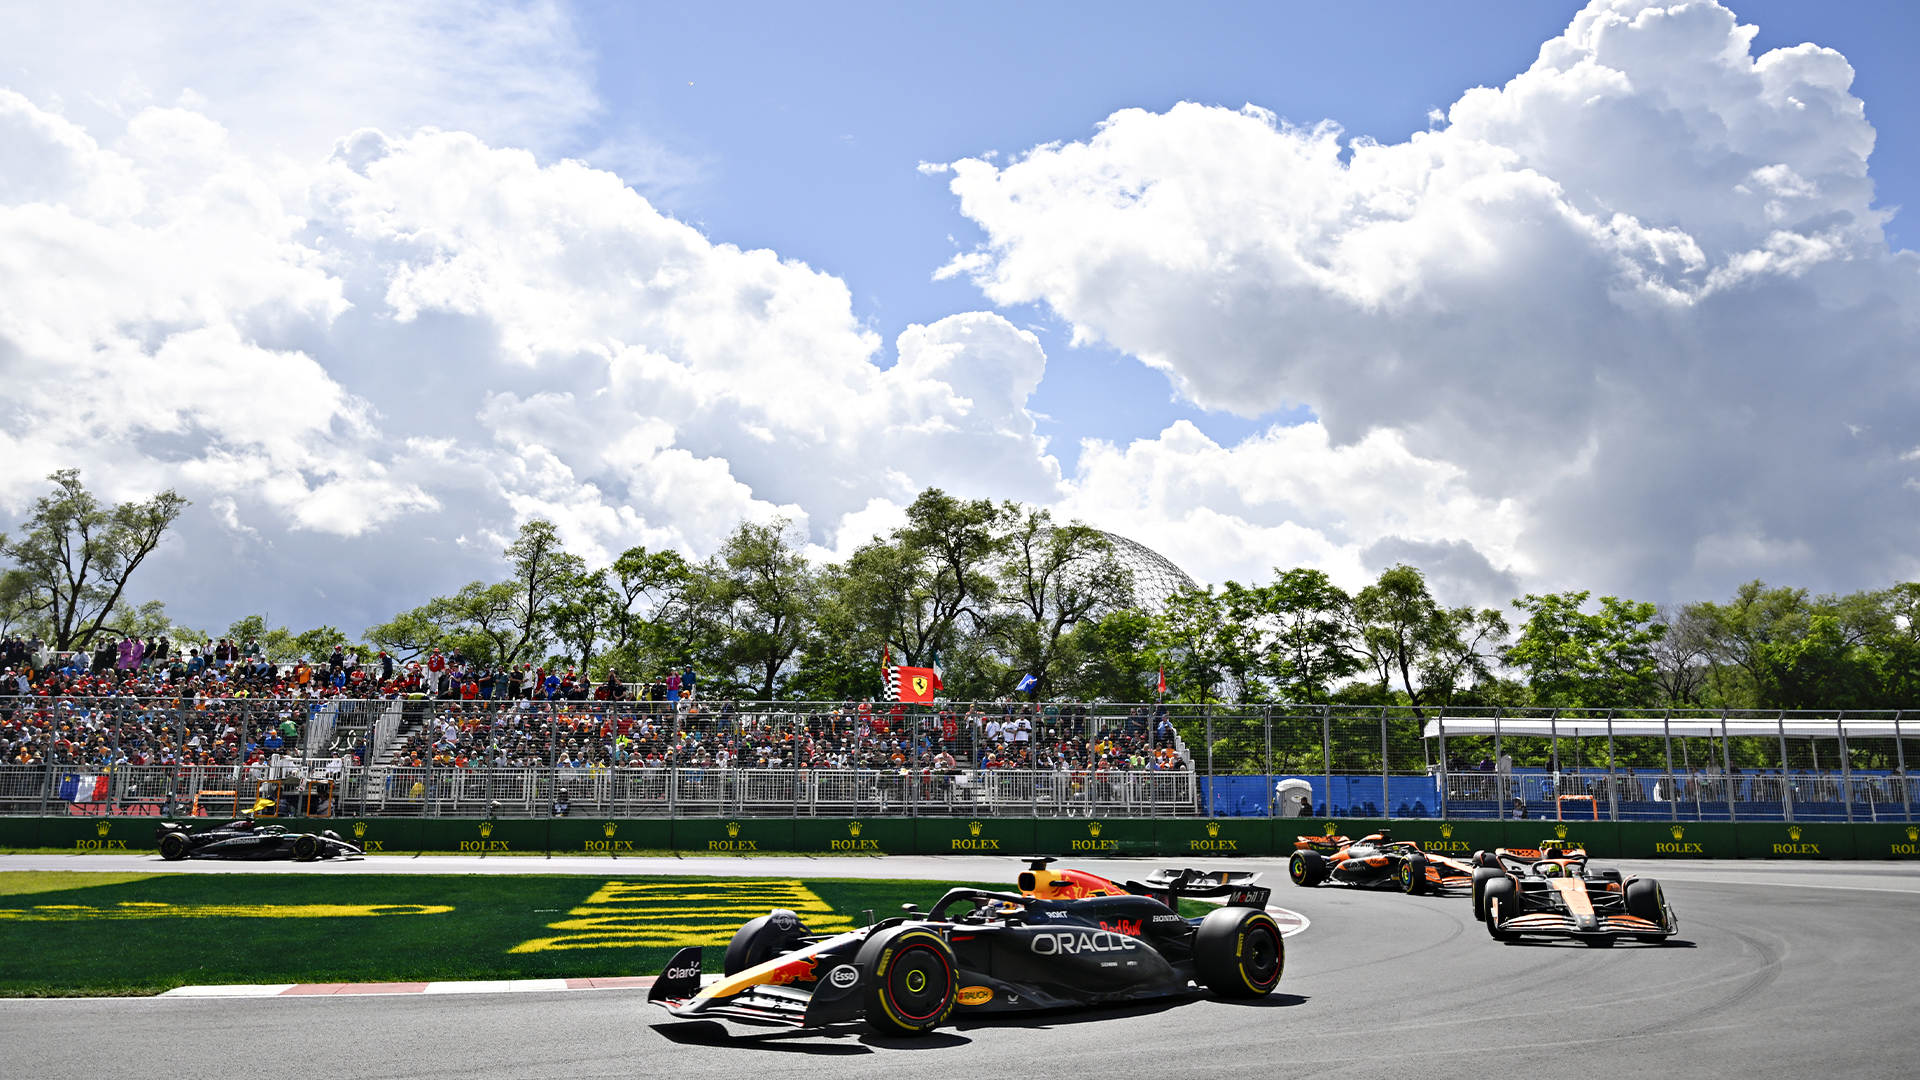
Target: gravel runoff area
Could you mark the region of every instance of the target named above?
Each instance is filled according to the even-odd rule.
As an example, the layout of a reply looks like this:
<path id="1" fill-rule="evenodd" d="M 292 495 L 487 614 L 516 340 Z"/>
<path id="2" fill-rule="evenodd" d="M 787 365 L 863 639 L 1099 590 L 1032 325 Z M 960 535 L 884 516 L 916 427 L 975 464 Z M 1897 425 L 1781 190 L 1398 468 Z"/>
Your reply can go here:
<path id="1" fill-rule="evenodd" d="M 1219 865 L 1270 871 L 1279 903 L 1308 915 L 1311 928 L 1288 941 L 1288 970 L 1275 996 L 1251 1006 L 1198 997 L 1180 1003 L 970 1022 L 915 1041 L 880 1040 L 856 1025 L 819 1034 L 679 1021 L 645 1005 L 642 991 L 556 992 L 0 1001 L 8 1075 L 109 1077 L 172 1074 L 227 1080 L 293 1067 L 312 1077 L 672 1077 L 737 1079 L 745 1069 L 840 1077 L 912 1067 L 923 1080 L 963 1080 L 1069 1070 L 1132 1070 L 1172 1076 L 1529 1077 L 1566 1072 L 1716 1077 L 1739 1071 L 1858 1076 L 1911 1076 L 1920 1057 L 1920 1026 L 1911 1021 L 1920 949 L 1920 865 L 1898 863 L 1608 862 L 1662 879 L 1683 924 L 1676 944 L 1599 950 L 1568 943 L 1494 944 L 1471 918 L 1466 899 L 1291 887 L 1278 860 L 1233 860 Z M 546 873 L 925 878 L 931 881 L 1010 879 L 1018 860 L 980 857 L 595 859 L 392 857 L 322 865 L 169 864 L 139 856 L 0 855 L 0 869 L 308 873 Z M 1171 860 L 1072 860 L 1073 865 L 1126 878 Z"/>

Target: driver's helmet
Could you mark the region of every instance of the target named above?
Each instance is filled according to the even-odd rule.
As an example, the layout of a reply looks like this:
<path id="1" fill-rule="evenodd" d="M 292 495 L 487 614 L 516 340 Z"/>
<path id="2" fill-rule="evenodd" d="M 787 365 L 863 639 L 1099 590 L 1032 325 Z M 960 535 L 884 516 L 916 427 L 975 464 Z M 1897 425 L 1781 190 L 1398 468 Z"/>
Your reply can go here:
<path id="1" fill-rule="evenodd" d="M 1550 878 L 1563 876 L 1565 869 L 1562 864 L 1555 862 L 1546 862 L 1538 865 L 1537 869 L 1541 876 Z"/>

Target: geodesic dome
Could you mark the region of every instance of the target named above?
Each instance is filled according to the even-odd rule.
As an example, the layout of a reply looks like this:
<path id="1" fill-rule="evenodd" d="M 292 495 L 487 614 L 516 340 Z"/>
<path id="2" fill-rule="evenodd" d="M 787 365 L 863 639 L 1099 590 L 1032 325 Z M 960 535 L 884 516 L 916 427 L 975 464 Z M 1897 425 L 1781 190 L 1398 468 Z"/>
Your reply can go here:
<path id="1" fill-rule="evenodd" d="M 1145 611 L 1157 614 L 1163 611 L 1167 600 L 1178 589 L 1196 587 L 1194 580 L 1170 560 L 1139 543 L 1114 533 L 1102 531 L 1102 535 L 1111 543 L 1116 560 L 1132 573 L 1136 606 Z"/>

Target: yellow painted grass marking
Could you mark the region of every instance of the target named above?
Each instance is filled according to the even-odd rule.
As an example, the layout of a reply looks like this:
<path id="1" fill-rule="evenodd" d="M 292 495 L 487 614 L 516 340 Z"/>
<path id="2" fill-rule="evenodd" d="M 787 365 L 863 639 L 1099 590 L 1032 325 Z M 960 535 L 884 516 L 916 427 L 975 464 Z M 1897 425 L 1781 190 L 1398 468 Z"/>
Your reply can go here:
<path id="1" fill-rule="evenodd" d="M 508 950 L 513 953 L 650 946 L 726 945 L 742 923 L 778 907 L 794 911 L 812 932 L 837 932 L 853 929 L 852 917 L 834 913 L 830 906 L 797 879 L 738 882 L 636 883 L 609 881 L 547 929 L 575 932 L 533 939 Z"/>

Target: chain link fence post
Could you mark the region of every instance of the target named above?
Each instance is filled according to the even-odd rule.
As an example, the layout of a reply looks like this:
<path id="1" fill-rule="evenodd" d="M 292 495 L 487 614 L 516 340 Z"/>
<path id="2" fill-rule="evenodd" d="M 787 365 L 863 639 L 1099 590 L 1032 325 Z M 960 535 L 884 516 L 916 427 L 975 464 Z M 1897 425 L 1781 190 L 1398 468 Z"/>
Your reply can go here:
<path id="1" fill-rule="evenodd" d="M 1381 763 L 1382 798 L 1382 816 L 1390 821 L 1392 816 L 1390 798 L 1389 762 L 1390 752 L 1388 741 L 1388 706 L 1382 705 L 1380 715 L 1380 723 L 1382 758 Z"/>
<path id="2" fill-rule="evenodd" d="M 1732 767 L 1727 709 L 1723 708 L 1721 717 L 1723 764 L 1725 775 L 1726 789 L 1725 793 L 1730 822 L 1738 822 L 1736 803 L 1739 792 L 1737 779 Z"/>
<path id="3" fill-rule="evenodd" d="M 1776 722 L 1780 749 L 1781 796 L 1784 821 L 1794 822 L 1794 791 L 1788 764 L 1788 748 L 1784 730 L 1784 708 L 1777 712 Z"/>
<path id="4" fill-rule="evenodd" d="M 1494 710 L 1494 758 L 1496 769 L 1496 790 L 1495 799 L 1497 820 L 1507 820 L 1507 789 L 1511 774 L 1510 764 L 1504 754 L 1502 724 L 1502 707 L 1496 706 Z"/>
<path id="5" fill-rule="evenodd" d="M 1893 722 L 1899 783 L 1901 789 L 1905 822 L 1912 823 L 1911 785 L 1908 779 L 1904 755 L 1903 741 L 1900 723 L 1904 710 L 1896 710 Z"/>
<path id="6" fill-rule="evenodd" d="M 1842 784 L 1842 797 L 1847 823 L 1854 823 L 1853 799 L 1853 791 L 1851 779 L 1850 753 L 1844 726 L 1845 709 L 1836 714 L 1835 720 L 1838 739 L 1838 748 L 1841 760 Z"/>
<path id="7" fill-rule="evenodd" d="M 1324 789 L 1323 816 L 1331 816 L 1333 808 L 1332 796 L 1331 745 L 1330 723 L 1331 705 L 1329 703 L 1322 706 L 1323 734 L 1323 775 Z"/>
<path id="8" fill-rule="evenodd" d="M 1672 738 L 1670 725 L 1671 715 L 1671 706 L 1663 713 L 1663 731 L 1665 743 L 1665 792 L 1670 808 L 1670 820 L 1678 822 L 1678 799 L 1674 787 L 1672 752 Z"/>

